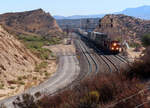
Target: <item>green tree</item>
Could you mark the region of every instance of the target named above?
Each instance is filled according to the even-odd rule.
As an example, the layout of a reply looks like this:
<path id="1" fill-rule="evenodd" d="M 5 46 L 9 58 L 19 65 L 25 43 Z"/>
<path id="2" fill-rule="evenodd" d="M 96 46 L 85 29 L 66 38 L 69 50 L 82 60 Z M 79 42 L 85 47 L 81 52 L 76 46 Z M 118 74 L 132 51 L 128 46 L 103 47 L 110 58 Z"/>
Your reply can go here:
<path id="1" fill-rule="evenodd" d="M 146 35 L 142 36 L 142 44 L 145 46 L 150 46 L 150 34 L 144 34 Z"/>

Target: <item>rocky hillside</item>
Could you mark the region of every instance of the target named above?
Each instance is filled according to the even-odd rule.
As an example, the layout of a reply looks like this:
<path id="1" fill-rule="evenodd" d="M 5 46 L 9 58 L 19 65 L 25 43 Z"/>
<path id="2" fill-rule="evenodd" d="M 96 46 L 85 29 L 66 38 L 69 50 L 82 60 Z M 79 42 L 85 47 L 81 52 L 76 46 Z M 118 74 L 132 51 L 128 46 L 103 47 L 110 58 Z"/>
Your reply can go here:
<path id="1" fill-rule="evenodd" d="M 55 19 L 48 13 L 45 13 L 42 9 L 38 9 L 36 10 L 23 12 L 13 13 L 8 13 L 0 15 L 0 24 L 8 30 L 9 32 L 14 33 L 18 35 L 19 34 L 29 34 L 33 35 L 50 36 L 55 36 L 60 35 L 61 31 L 61 30 L 57 24 Z"/>
<path id="2" fill-rule="evenodd" d="M 0 98 L 4 95 L 9 93 L 12 90 L 10 89 L 14 89 L 15 87 L 16 82 L 14 81 L 20 76 L 22 76 L 30 74 L 35 67 L 36 63 L 38 63 L 41 61 L 38 59 L 27 50 L 22 43 L 21 43 L 17 40 L 11 35 L 7 32 L 0 26 Z M 14 86 L 13 86 L 11 84 L 15 85 Z"/>
<path id="3" fill-rule="evenodd" d="M 117 15 L 114 15 L 110 14 L 112 15 L 107 15 L 101 19 L 100 20 L 99 25 L 96 29 L 95 31 L 103 32 L 109 35 L 110 37 L 115 38 L 129 39 L 129 40 L 141 37 L 144 34 L 150 32 L 150 21 L 140 20 L 142 19 L 137 19 L 133 17 L 122 15 L 121 14 Z"/>

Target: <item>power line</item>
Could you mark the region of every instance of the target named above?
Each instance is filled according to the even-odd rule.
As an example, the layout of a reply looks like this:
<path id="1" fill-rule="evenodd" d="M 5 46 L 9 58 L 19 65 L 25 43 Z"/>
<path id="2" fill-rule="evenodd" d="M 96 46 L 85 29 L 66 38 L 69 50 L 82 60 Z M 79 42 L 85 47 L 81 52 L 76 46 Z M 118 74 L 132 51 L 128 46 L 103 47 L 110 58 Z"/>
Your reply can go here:
<path id="1" fill-rule="evenodd" d="M 135 94 L 120 100 L 112 104 L 107 107 L 104 108 L 111 108 L 115 106 L 115 105 L 120 103 L 123 102 L 124 102 L 138 95 L 143 93 L 144 96 L 144 92 L 147 90 L 150 90 L 149 86 L 148 88 L 141 90 L 137 93 Z M 135 107 L 135 108 L 139 108 L 140 106 L 145 104 L 150 102 L 150 101 L 148 102 L 147 101 L 143 103 Z"/>

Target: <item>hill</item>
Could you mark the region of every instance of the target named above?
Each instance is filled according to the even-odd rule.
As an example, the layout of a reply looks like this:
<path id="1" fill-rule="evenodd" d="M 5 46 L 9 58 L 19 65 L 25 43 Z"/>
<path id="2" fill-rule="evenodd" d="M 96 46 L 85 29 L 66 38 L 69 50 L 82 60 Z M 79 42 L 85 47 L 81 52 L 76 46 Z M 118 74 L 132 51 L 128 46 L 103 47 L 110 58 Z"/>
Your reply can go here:
<path id="1" fill-rule="evenodd" d="M 21 76 L 28 75 L 30 75 L 32 70 L 35 68 L 36 64 L 40 62 L 40 60 L 32 54 L 25 48 L 23 44 L 16 39 L 0 26 L 0 98 L 6 95 L 10 95 L 10 93 L 12 93 L 16 90 L 15 94 L 17 92 L 18 92 L 19 89 L 18 89 L 16 80 Z M 17 82 L 21 85 L 23 85 L 24 82 L 21 82 L 21 80 Z M 26 79 L 22 80 L 25 81 L 25 80 Z"/>
<path id="2" fill-rule="evenodd" d="M 0 23 L 3 27 L 9 31 L 9 32 L 14 33 L 18 35 L 19 34 L 25 34 L 47 36 L 55 36 L 60 35 L 61 31 L 62 32 L 58 25 L 57 25 L 56 21 L 49 13 L 45 13 L 42 9 L 37 9 L 37 10 L 22 12 L 12 13 L 8 13 L 0 15 Z"/>
<path id="3" fill-rule="evenodd" d="M 96 15 L 75 15 L 66 17 L 64 16 L 55 15 L 54 18 L 58 20 L 63 19 L 79 19 L 92 18 L 100 18 L 104 16 L 104 14 L 98 14 Z"/>
<path id="4" fill-rule="evenodd" d="M 148 33 L 150 32 L 150 21 L 143 20 L 139 19 L 133 17 L 120 14 L 116 15 L 112 14 L 108 14 L 110 15 L 107 15 L 101 19 L 100 18 L 99 26 L 97 27 L 95 31 L 102 32 L 107 34 L 111 37 L 116 38 L 121 38 L 130 40 L 134 40 L 136 38 L 140 38 L 143 34 Z"/>

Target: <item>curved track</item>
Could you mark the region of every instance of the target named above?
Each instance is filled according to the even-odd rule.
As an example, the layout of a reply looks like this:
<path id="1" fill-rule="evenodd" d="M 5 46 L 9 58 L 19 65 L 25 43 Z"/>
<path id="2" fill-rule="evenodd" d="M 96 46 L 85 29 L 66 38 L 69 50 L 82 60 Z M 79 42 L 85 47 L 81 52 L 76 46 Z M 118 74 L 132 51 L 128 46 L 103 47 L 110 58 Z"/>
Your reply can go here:
<path id="1" fill-rule="evenodd" d="M 94 44 L 83 37 L 81 35 L 81 37 L 85 44 L 94 50 L 95 55 L 99 61 L 100 60 L 103 61 L 107 67 L 107 71 L 108 70 L 107 72 L 112 72 L 114 71 L 119 72 L 120 68 L 123 68 L 121 67 L 125 65 L 128 64 L 128 60 L 123 57 L 122 56 L 118 54 L 119 55 L 109 55 L 108 53 L 108 55 L 104 53 L 103 52 L 103 51 L 96 47 Z"/>
<path id="2" fill-rule="evenodd" d="M 71 88 L 76 84 L 91 74 L 97 74 L 98 72 L 103 70 L 102 67 L 103 69 L 102 63 L 104 64 L 107 71 L 108 72 L 113 72 L 114 70 L 119 71 L 119 69 L 117 65 L 118 64 L 114 59 L 113 57 L 117 58 L 121 62 L 125 61 L 122 57 L 118 55 L 116 56 L 113 55 L 109 57 L 108 56 L 103 54 L 103 52 L 98 49 L 93 47 L 97 52 L 93 51 L 92 51 L 87 47 L 86 43 L 82 41 L 79 39 L 80 40 L 75 40 L 75 42 L 77 47 L 80 51 L 83 58 L 84 58 L 83 61 L 81 60 L 84 66 L 85 70 L 85 72 L 79 71 L 80 70 L 78 66 L 79 64 L 77 59 L 74 55 L 72 56 L 63 56 L 60 58 L 59 67 L 57 71 L 51 78 L 40 85 L 36 87 L 34 87 L 26 91 L 25 93 L 35 94 L 37 92 L 45 93 L 49 95 L 53 95 L 66 89 Z M 16 98 L 17 96 L 21 96 L 23 94 L 19 94 L 19 95 L 13 97 L 0 101 L 0 104 L 5 103 L 8 108 L 13 108 L 12 103 Z M 74 35 L 78 36 L 75 34 L 74 34 Z M 101 69 L 100 67 L 101 64 Z"/>
<path id="3" fill-rule="evenodd" d="M 32 95 L 33 95 L 38 92 L 40 92 L 42 94 L 53 95 L 58 93 L 66 89 L 71 88 L 72 88 L 72 86 L 76 84 L 90 74 L 96 72 L 94 73 L 98 72 L 98 65 L 96 61 L 89 52 L 85 45 L 80 41 L 77 42 L 77 43 L 80 49 L 83 56 L 88 65 L 88 69 L 87 69 L 86 73 L 82 73 L 78 71 L 80 70 L 78 66 L 79 64 L 77 59 L 74 55 L 70 56 L 64 56 L 66 55 L 61 56 L 59 60 L 59 64 L 57 72 L 49 79 L 43 83 L 36 87 L 34 87 L 24 92 L 24 93 L 28 93 Z M 12 103 L 19 95 L 19 97 L 23 94 L 18 94 L 18 95 L 5 99 L 1 101 L 0 100 L 0 105 L 4 103 L 5 104 L 7 108 L 14 108 L 14 107 Z M 42 98 L 42 97 L 43 96 L 39 97 Z M 85 53 L 86 52 L 88 53 Z"/>
<path id="4" fill-rule="evenodd" d="M 79 41 L 80 45 L 83 50 L 83 52 L 87 57 L 88 55 L 87 59 L 88 57 L 90 61 L 90 58 L 93 66 L 94 67 L 96 68 L 92 71 L 95 73 L 98 73 L 99 69 L 99 65 L 96 59 L 94 58 L 92 52 L 91 54 L 91 50 L 90 52 L 88 48 L 80 39 Z"/>

